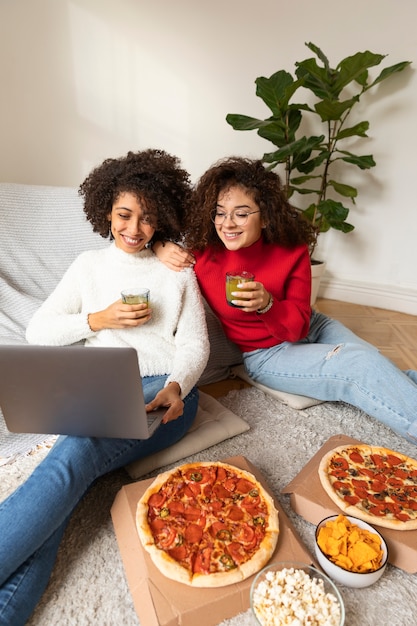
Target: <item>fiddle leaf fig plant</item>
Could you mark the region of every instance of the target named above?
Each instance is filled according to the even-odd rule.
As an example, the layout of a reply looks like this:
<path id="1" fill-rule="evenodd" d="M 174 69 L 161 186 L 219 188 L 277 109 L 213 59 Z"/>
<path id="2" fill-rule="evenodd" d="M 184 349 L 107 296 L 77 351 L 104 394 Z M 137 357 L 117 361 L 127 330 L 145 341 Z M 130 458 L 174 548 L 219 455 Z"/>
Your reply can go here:
<path id="1" fill-rule="evenodd" d="M 348 234 L 355 227 L 347 221 L 350 209 L 343 204 L 347 199 L 354 204 L 358 193 L 356 188 L 344 182 L 344 164 L 366 170 L 376 166 L 373 155 L 358 155 L 352 151 L 357 138 L 366 138 L 369 127 L 369 121 L 361 121 L 349 125 L 351 112 L 367 91 L 410 65 L 409 60 L 384 68 L 376 78 L 371 78 L 368 70 L 382 62 L 386 55 L 376 54 L 368 51 L 359 52 L 340 61 L 334 70 L 322 50 L 312 43 L 305 44 L 316 56 L 295 63 L 295 76 L 285 70 L 279 70 L 269 77 L 258 77 L 255 82 L 257 94 L 270 109 L 271 115 L 263 120 L 240 114 L 227 114 L 226 121 L 236 130 L 257 130 L 258 135 L 272 143 L 276 149 L 263 155 L 262 160 L 270 170 L 282 163 L 285 169 L 283 177 L 284 190 L 289 200 L 296 193 L 313 197 L 307 208 L 298 208 L 313 225 L 317 237 L 310 251 L 312 256 L 316 245 L 318 235 L 332 228 Z M 303 121 L 315 125 L 320 131 L 309 136 L 302 133 Z M 296 102 L 302 88 L 310 93 L 306 103 Z"/>

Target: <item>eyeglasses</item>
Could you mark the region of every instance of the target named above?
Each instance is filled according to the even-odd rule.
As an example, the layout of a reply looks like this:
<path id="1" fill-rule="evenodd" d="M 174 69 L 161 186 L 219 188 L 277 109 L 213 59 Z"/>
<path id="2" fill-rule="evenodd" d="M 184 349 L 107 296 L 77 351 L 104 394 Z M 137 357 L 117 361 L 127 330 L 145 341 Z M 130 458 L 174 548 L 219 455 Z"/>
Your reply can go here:
<path id="1" fill-rule="evenodd" d="M 244 226 L 247 222 L 249 216 L 256 213 L 260 213 L 260 210 L 251 212 L 245 212 L 241 210 L 237 209 L 230 213 L 226 213 L 218 209 L 214 209 L 211 213 L 211 218 L 212 222 L 216 225 L 222 225 L 228 216 L 233 221 L 235 225 L 240 226 Z"/>

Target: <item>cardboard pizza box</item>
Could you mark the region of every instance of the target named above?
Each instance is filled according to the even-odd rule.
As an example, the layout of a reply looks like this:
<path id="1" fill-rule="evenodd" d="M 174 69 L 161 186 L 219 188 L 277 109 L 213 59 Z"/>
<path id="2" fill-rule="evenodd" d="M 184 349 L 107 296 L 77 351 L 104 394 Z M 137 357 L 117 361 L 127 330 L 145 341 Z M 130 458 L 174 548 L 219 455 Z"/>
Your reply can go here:
<path id="1" fill-rule="evenodd" d="M 142 626 L 213 626 L 250 608 L 250 589 L 254 576 L 238 583 L 222 587 L 210 588 L 195 588 L 169 579 L 159 572 L 148 554 L 142 547 L 136 528 L 136 512 L 137 502 L 154 479 L 153 478 L 124 486 L 117 494 L 111 510 L 112 519 L 128 582 L 137 614 Z M 279 524 L 280 532 L 277 547 L 270 562 L 290 560 L 314 564 L 314 560 L 302 543 L 291 523 L 277 501 L 273 499 L 279 512 Z M 272 496 L 274 496 L 258 469 L 242 456 L 236 456 L 223 461 L 253 473 Z"/>
<path id="2" fill-rule="evenodd" d="M 290 494 L 290 502 L 294 511 L 313 524 L 318 524 L 321 520 L 330 515 L 342 512 L 331 499 L 322 487 L 318 473 L 319 464 L 324 454 L 336 447 L 347 444 L 357 444 L 364 443 L 341 434 L 330 437 L 298 474 L 280 493 Z M 387 542 L 389 553 L 389 563 L 409 573 L 417 573 L 417 530 L 401 531 L 389 529 L 373 524 Z"/>

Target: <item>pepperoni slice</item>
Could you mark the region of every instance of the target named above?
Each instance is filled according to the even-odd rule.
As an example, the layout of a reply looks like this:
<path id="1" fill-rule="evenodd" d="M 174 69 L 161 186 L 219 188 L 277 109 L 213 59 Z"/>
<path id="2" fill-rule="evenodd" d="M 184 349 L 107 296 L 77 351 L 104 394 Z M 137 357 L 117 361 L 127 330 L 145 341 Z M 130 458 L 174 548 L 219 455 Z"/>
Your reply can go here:
<path id="1" fill-rule="evenodd" d="M 240 525 L 238 529 L 238 533 L 236 534 L 236 538 L 239 542 L 247 544 L 252 543 L 255 539 L 255 545 L 257 540 L 254 528 L 249 525 L 250 524 L 245 523 L 245 524 Z"/>
<path id="2" fill-rule="evenodd" d="M 394 513 L 395 517 L 401 521 L 405 522 L 411 519 L 409 515 L 403 512 L 399 513 Z"/>
<path id="3" fill-rule="evenodd" d="M 195 558 L 193 566 L 193 572 L 195 573 L 208 574 L 210 571 L 210 564 L 211 560 L 212 548 L 211 547 L 207 547 L 202 550 L 198 552 Z"/>
<path id="4" fill-rule="evenodd" d="M 185 540 L 189 543 L 198 543 L 201 539 L 203 535 L 203 528 L 200 526 L 196 524 L 189 524 L 186 526 L 185 533 Z"/>
<path id="5" fill-rule="evenodd" d="M 228 513 L 228 519 L 234 521 L 239 521 L 243 519 L 244 518 L 244 514 L 242 510 L 236 505 L 232 505 Z"/>
<path id="6" fill-rule="evenodd" d="M 197 521 L 202 517 L 204 517 L 200 508 L 193 506 L 186 506 L 184 512 L 184 518 L 188 521 Z"/>
<path id="7" fill-rule="evenodd" d="M 334 481 L 332 484 L 334 489 L 337 491 L 341 491 L 346 490 L 349 492 L 350 491 L 348 486 L 347 483 L 340 481 Z"/>
<path id="8" fill-rule="evenodd" d="M 360 500 L 360 499 L 358 496 L 354 495 L 345 495 L 343 499 L 348 503 L 352 505 L 356 505 Z"/>
<path id="9" fill-rule="evenodd" d="M 187 558 L 188 554 L 188 550 L 186 545 L 182 543 L 182 545 L 172 548 L 168 551 L 169 555 L 173 558 L 178 561 L 183 561 Z"/>
<path id="10" fill-rule="evenodd" d="M 238 542 L 232 542 L 226 546 L 227 553 L 228 553 L 235 563 L 239 564 L 243 562 L 247 559 L 247 552 L 243 546 Z"/>
<path id="11" fill-rule="evenodd" d="M 345 478 L 349 476 L 348 472 L 346 470 L 340 469 L 334 469 L 336 470 L 332 470 L 329 472 L 331 476 L 333 476 L 336 478 Z"/>
<path id="12" fill-rule="evenodd" d="M 183 501 L 176 501 L 174 500 L 169 503 L 169 514 L 175 517 L 179 516 L 178 517 L 183 515 L 185 508 Z"/>
<path id="13" fill-rule="evenodd" d="M 162 533 L 158 535 L 158 544 L 161 549 L 167 549 L 174 545 L 177 541 L 177 534 L 176 530 L 172 527 L 165 527 Z"/>
<path id="14" fill-rule="evenodd" d="M 157 509 L 161 508 L 164 504 L 166 500 L 167 496 L 165 493 L 158 492 L 151 495 L 148 501 L 148 505 L 153 508 L 157 508 Z"/>
<path id="15" fill-rule="evenodd" d="M 387 462 L 392 466 L 394 466 L 399 465 L 403 463 L 403 460 L 396 456 L 391 454 L 388 454 L 386 458 Z"/>
<path id="16" fill-rule="evenodd" d="M 402 487 L 403 485 L 403 481 L 400 479 L 393 477 L 392 477 L 387 480 L 387 484 L 392 487 Z"/>
<path id="17" fill-rule="evenodd" d="M 363 468 L 358 468 L 358 470 L 359 474 L 367 476 L 370 478 L 374 478 L 375 476 L 375 471 L 371 470 L 372 469 L 361 467 Z"/>
<path id="18" fill-rule="evenodd" d="M 250 492 L 254 487 L 253 483 L 248 480 L 244 478 L 241 478 L 237 481 L 236 486 L 236 490 L 238 493 L 245 494 Z"/>
<path id="19" fill-rule="evenodd" d="M 377 480 L 372 480 L 370 483 L 370 488 L 375 492 L 383 492 L 386 488 L 386 484 L 383 483 Z"/>
<path id="20" fill-rule="evenodd" d="M 236 489 L 236 482 L 237 482 L 235 478 L 227 478 L 223 483 L 223 484 L 225 488 L 228 492 L 234 492 Z"/>
<path id="21" fill-rule="evenodd" d="M 365 461 L 364 460 L 362 456 L 358 451 L 354 450 L 349 455 L 349 457 L 354 463 L 361 464 Z"/>
<path id="22" fill-rule="evenodd" d="M 214 494 L 217 498 L 222 500 L 230 498 L 231 496 L 230 492 L 221 484 L 215 484 L 213 488 L 213 492 Z"/>
<path id="23" fill-rule="evenodd" d="M 361 487 L 357 487 L 359 488 L 355 488 L 354 491 L 355 495 L 358 496 L 361 500 L 366 499 L 369 497 L 369 493 L 366 488 Z"/>
<path id="24" fill-rule="evenodd" d="M 333 470 L 347 470 L 349 469 L 349 465 L 347 460 L 342 457 L 338 456 L 331 460 L 331 466 Z"/>
<path id="25" fill-rule="evenodd" d="M 371 459 L 375 466 L 380 469 L 385 467 L 384 459 L 381 455 L 377 454 L 371 454 Z"/>
<path id="26" fill-rule="evenodd" d="M 211 525 L 210 529 L 210 533 L 214 538 L 217 537 L 219 532 L 226 530 L 228 530 L 228 525 L 224 522 L 220 521 L 216 521 Z"/>
<path id="27" fill-rule="evenodd" d="M 368 486 L 368 485 L 367 481 L 363 480 L 359 480 L 354 478 L 352 480 L 352 485 L 355 487 L 364 488 L 365 490 Z"/>

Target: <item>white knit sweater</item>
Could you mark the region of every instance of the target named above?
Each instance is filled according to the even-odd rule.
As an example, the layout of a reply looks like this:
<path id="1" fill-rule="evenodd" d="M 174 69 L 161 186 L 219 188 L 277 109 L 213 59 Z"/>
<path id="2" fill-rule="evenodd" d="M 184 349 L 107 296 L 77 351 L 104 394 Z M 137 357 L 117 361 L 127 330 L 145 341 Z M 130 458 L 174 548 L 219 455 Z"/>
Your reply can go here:
<path id="1" fill-rule="evenodd" d="M 201 375 L 208 360 L 209 346 L 204 309 L 194 273 L 191 269 L 178 272 L 172 271 L 162 264 L 150 250 L 144 250 L 136 254 L 125 253 L 112 243 L 106 248 L 82 253 L 69 268 L 55 289 L 34 315 L 27 328 L 26 337 L 29 343 L 45 345 L 68 345 L 85 340 L 85 346 L 133 347 L 137 350 L 141 374 L 145 376 L 169 374 L 168 382 L 175 381 L 180 384 L 183 397 L 188 394 Z M 102 310 L 120 298 L 120 290 L 137 286 L 150 288 L 150 304 L 153 312 L 151 320 L 140 327 L 125 329 L 105 329 L 97 332 L 91 331 L 87 321 L 88 314 Z"/>

